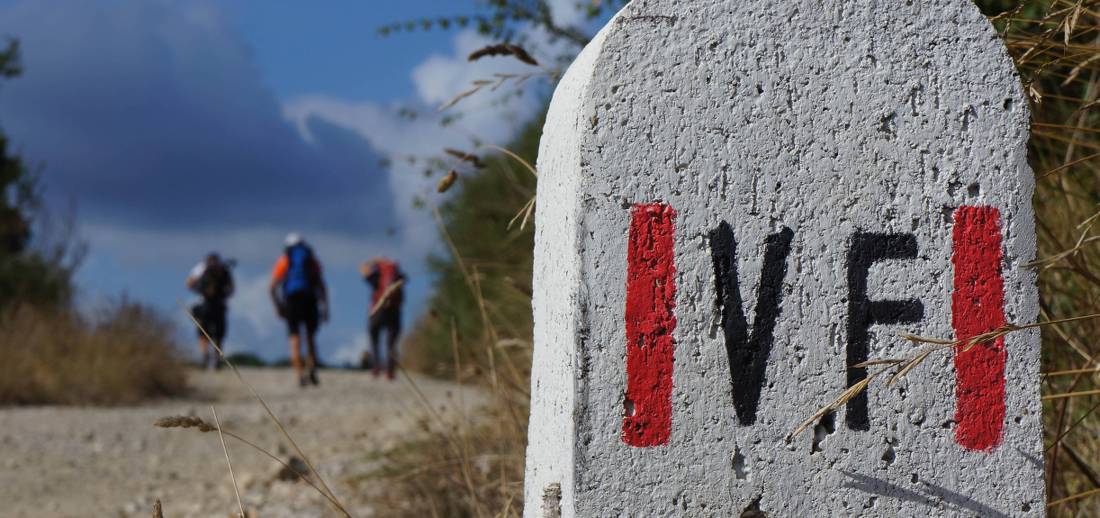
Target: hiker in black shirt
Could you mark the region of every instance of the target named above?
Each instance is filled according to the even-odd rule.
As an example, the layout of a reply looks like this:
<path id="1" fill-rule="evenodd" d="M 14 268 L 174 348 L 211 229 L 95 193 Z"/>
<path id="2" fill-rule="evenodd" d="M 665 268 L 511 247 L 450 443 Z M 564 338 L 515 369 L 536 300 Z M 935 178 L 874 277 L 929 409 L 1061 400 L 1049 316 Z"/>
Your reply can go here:
<path id="1" fill-rule="evenodd" d="M 192 269 L 186 280 L 187 288 L 202 296 L 202 302 L 192 307 L 192 313 L 199 324 L 198 334 L 203 368 L 218 366 L 220 359 L 219 355 L 213 355 L 213 364 L 211 364 L 210 346 L 207 335 L 221 348 L 227 331 L 226 315 L 227 311 L 227 300 L 235 290 L 229 262 L 222 260 L 217 253 L 211 253 Z"/>

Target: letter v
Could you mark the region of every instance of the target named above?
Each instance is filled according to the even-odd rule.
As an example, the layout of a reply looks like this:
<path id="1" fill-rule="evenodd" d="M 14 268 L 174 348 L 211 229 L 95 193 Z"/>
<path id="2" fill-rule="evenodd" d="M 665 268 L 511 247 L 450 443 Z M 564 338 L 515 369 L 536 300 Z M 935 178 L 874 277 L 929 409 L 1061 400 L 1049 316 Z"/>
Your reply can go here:
<path id="1" fill-rule="evenodd" d="M 738 281 L 736 240 L 729 224 L 723 221 L 709 236 L 716 283 L 717 303 L 722 315 L 722 323 L 731 376 L 732 392 L 736 414 L 741 425 L 751 425 L 755 423 L 759 399 L 764 381 L 766 366 L 774 340 L 774 330 L 779 316 L 783 282 L 787 271 L 787 259 L 791 250 L 793 231 L 785 227 L 778 233 L 767 237 L 751 337 L 748 332 Z"/>

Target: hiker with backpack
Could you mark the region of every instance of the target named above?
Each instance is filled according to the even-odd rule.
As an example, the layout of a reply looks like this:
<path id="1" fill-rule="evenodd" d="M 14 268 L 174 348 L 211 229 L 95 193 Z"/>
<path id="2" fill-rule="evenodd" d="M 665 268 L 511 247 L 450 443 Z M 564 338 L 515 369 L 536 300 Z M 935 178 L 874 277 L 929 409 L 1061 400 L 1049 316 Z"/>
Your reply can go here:
<path id="1" fill-rule="evenodd" d="M 328 321 L 329 307 L 326 288 L 323 280 L 321 266 L 313 251 L 297 233 L 291 233 L 286 237 L 284 251 L 275 264 L 271 275 L 270 292 L 277 314 L 287 323 L 290 349 L 290 358 L 301 387 L 320 384 L 317 374 L 317 357 L 315 335 L 320 321 Z M 304 326 L 306 336 L 307 356 L 304 366 L 301 357 L 301 330 Z"/>
<path id="2" fill-rule="evenodd" d="M 368 315 L 368 332 L 371 344 L 369 358 L 374 376 L 378 377 L 384 368 L 388 379 L 393 380 L 399 352 L 398 347 L 401 325 L 401 313 L 404 295 L 403 290 L 406 277 L 396 262 L 384 257 L 380 257 L 364 263 L 360 267 L 360 272 L 364 279 L 372 288 L 371 304 Z M 366 368 L 368 357 L 364 354 L 363 368 Z M 384 332 L 385 344 L 380 341 Z"/>
<path id="3" fill-rule="evenodd" d="M 217 346 L 221 347 L 227 331 L 227 300 L 234 292 L 234 283 L 230 270 L 232 261 L 223 261 L 217 253 L 212 252 L 191 270 L 185 282 L 188 289 L 200 295 L 202 299 L 200 303 L 192 307 L 192 313 L 198 324 L 198 332 L 199 344 L 202 357 L 202 368 L 212 367 L 216 368 L 220 363 L 220 355 L 213 355 L 213 363 L 211 364 L 210 344 L 209 340 L 213 340 Z"/>

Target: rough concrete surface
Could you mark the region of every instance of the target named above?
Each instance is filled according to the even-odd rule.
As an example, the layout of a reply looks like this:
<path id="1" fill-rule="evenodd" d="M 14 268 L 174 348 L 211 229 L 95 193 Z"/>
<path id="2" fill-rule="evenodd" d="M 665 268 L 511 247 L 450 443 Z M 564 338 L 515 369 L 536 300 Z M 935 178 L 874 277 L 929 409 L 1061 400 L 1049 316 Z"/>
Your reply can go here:
<path id="1" fill-rule="evenodd" d="M 793 0 L 634 0 L 607 25 L 568 71 L 553 98 L 540 151 L 535 274 L 535 366 L 526 487 L 526 517 L 558 512 L 563 516 L 734 516 L 756 507 L 767 516 L 1034 516 L 1044 512 L 1038 330 L 1018 332 L 963 354 L 936 354 L 893 387 L 873 382 L 864 399 L 855 401 L 789 442 L 785 440 L 798 424 L 863 376 L 857 360 L 908 356 L 918 349 L 897 333 L 950 338 L 1037 319 L 1035 274 L 1024 268 L 1035 252 L 1031 172 L 1026 164 L 1028 106 L 1010 59 L 991 25 L 968 0 L 889 1 Z M 674 272 L 661 274 L 664 224 L 640 220 L 639 207 L 667 207 L 672 217 Z M 664 368 L 665 340 L 671 340 L 671 373 Z"/>

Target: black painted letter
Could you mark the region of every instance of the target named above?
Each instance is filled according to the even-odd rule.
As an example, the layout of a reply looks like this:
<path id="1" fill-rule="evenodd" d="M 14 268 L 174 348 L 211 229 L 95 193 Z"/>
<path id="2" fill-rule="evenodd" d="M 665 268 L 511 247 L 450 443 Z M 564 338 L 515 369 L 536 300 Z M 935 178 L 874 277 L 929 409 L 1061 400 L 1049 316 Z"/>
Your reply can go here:
<path id="1" fill-rule="evenodd" d="M 869 328 L 875 324 L 894 324 L 919 322 L 923 317 L 924 308 L 920 300 L 894 300 L 870 301 L 867 295 L 867 280 L 870 267 L 877 261 L 892 259 L 915 259 L 918 252 L 916 238 L 911 234 L 880 234 L 859 232 L 853 236 L 848 254 L 848 286 L 849 290 L 847 332 L 847 381 L 849 387 L 865 379 L 867 374 L 866 368 L 851 368 L 851 366 L 867 361 L 870 337 Z M 870 430 L 867 395 L 865 390 L 850 400 L 846 408 L 846 423 L 849 428 L 855 430 Z"/>
<path id="2" fill-rule="evenodd" d="M 749 336 L 740 293 L 737 269 L 736 241 L 729 223 L 723 222 L 709 236 L 716 283 L 717 300 L 722 316 L 722 325 L 731 374 L 732 392 L 736 414 L 741 425 L 750 425 L 755 422 L 759 398 L 764 380 L 766 365 L 774 340 L 774 332 L 782 296 L 782 285 L 787 269 L 786 260 L 790 253 L 793 231 L 785 227 L 780 233 L 767 236 L 766 245 L 751 337 Z"/>

